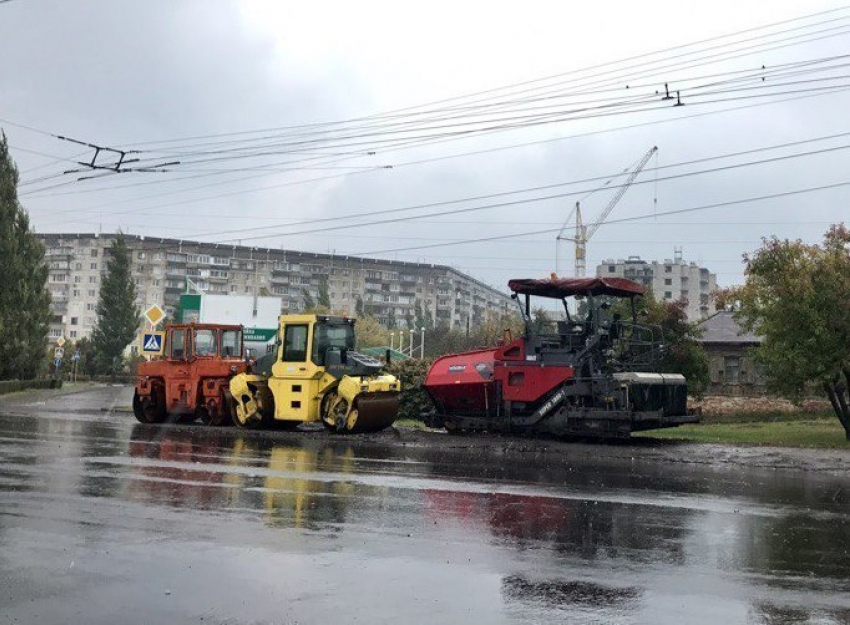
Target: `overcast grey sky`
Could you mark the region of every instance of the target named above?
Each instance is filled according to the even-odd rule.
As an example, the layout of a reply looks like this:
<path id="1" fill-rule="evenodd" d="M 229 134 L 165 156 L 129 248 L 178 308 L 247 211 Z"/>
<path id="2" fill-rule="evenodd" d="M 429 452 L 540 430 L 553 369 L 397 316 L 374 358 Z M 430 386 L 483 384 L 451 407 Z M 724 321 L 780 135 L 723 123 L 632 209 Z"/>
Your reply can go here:
<path id="1" fill-rule="evenodd" d="M 741 253 L 753 250 L 765 234 L 817 241 L 830 223 L 847 219 L 850 185 L 664 217 L 665 212 L 848 182 L 849 136 L 810 141 L 850 131 L 850 10 L 829 2 L 359 2 L 12 0 L 0 4 L 0 119 L 22 173 L 21 199 L 39 232 L 124 231 L 141 234 L 448 263 L 502 289 L 509 277 L 544 277 L 555 269 L 555 233 L 564 221 L 578 198 L 591 223 L 614 193 L 609 187 L 583 198 L 609 176 L 635 163 L 654 144 L 660 150 L 588 245 L 588 269 L 607 258 L 669 259 L 680 245 L 686 259 L 706 264 L 724 286 L 741 281 Z M 92 150 L 50 137 L 52 133 L 101 145 L 136 149 L 147 166 L 180 160 L 163 172 L 138 172 L 77 181 L 83 174 L 62 174 Z M 307 233 L 303 222 L 495 194 L 594 178 L 600 181 L 349 220 L 315 222 L 315 228 L 384 220 L 367 226 Z M 415 106 L 555 75 L 562 77 L 412 110 Z M 281 128 L 366 117 L 402 108 L 401 116 L 311 128 Z M 386 220 L 507 202 L 513 205 L 405 221 Z M 524 124 L 537 112 L 550 114 L 546 124 L 480 132 L 518 119 Z M 653 95 L 667 82 L 680 90 L 685 107 Z M 671 165 L 789 143 L 795 145 L 677 167 Z M 560 245 L 560 274 L 572 274 L 572 244 Z M 713 41 L 620 63 L 616 61 L 709 39 Z M 410 115 L 432 109 L 435 122 Z M 262 133 L 186 139 L 265 129 Z M 519 202 L 548 194 L 562 196 L 534 202 Z M 495 241 L 443 244 L 497 236 Z M 790 157 L 745 167 L 744 162 Z M 423 145 L 423 135 L 441 140 Z"/>

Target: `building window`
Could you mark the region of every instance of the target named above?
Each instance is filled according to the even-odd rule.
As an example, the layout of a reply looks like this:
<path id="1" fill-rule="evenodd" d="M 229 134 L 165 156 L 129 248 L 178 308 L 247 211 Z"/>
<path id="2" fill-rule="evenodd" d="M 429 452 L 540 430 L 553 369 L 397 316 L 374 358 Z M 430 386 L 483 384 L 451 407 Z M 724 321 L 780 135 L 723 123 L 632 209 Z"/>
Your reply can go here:
<path id="1" fill-rule="evenodd" d="M 82 264 L 81 262 L 77 262 L 76 264 L 75 262 L 75 269 L 78 270 L 82 270 Z"/>
<path id="2" fill-rule="evenodd" d="M 89 283 L 92 284 L 96 284 L 97 282 L 97 276 L 89 276 Z"/>
<path id="3" fill-rule="evenodd" d="M 672 279 L 668 278 L 666 278 L 664 284 L 665 282 L 665 286 L 669 286 L 672 285 Z"/>
<path id="4" fill-rule="evenodd" d="M 78 323 L 78 317 L 71 317 L 70 324 L 73 325 L 77 325 Z"/>
<path id="5" fill-rule="evenodd" d="M 70 338 L 77 338 L 77 332 L 76 330 L 72 330 L 68 333 L 70 334 Z"/>
<path id="6" fill-rule="evenodd" d="M 672 266 L 670 265 L 665 265 L 665 273 L 671 273 L 672 271 Z"/>
<path id="7" fill-rule="evenodd" d="M 79 289 L 75 289 L 71 292 L 73 293 L 73 297 L 79 297 L 80 295 L 80 291 Z"/>
<path id="8" fill-rule="evenodd" d="M 724 359 L 725 379 L 727 383 L 738 383 L 740 380 L 740 357 L 736 356 L 726 356 Z"/>
<path id="9" fill-rule="evenodd" d="M 137 258 L 140 260 L 142 260 L 146 259 L 146 253 L 143 251 L 139 251 L 137 254 Z"/>
<path id="10" fill-rule="evenodd" d="M 87 292 L 88 296 L 91 297 L 95 297 L 96 295 L 96 290 L 92 289 L 89 289 Z M 77 294 L 79 293 L 78 291 Z"/>
<path id="11" fill-rule="evenodd" d="M 615 273 L 616 271 L 616 266 L 614 265 L 609 265 L 608 268 L 608 272 L 611 273 Z"/>
<path id="12" fill-rule="evenodd" d="M 86 306 L 86 310 L 89 311 L 94 311 L 96 308 L 95 304 L 91 303 L 87 303 Z"/>
<path id="13" fill-rule="evenodd" d="M 98 250 L 94 248 L 90 251 L 91 253 L 91 257 L 94 258 L 98 257 Z"/>

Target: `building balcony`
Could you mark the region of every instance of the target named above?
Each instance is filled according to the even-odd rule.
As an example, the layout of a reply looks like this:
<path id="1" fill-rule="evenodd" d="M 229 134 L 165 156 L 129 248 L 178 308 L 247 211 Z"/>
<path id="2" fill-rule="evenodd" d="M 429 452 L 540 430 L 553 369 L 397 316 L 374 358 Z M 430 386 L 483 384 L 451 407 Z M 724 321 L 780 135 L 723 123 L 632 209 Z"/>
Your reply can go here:
<path id="1" fill-rule="evenodd" d="M 53 250 L 48 249 L 45 253 L 45 257 L 50 260 L 72 260 L 75 256 L 73 249 L 69 248 L 58 248 Z"/>

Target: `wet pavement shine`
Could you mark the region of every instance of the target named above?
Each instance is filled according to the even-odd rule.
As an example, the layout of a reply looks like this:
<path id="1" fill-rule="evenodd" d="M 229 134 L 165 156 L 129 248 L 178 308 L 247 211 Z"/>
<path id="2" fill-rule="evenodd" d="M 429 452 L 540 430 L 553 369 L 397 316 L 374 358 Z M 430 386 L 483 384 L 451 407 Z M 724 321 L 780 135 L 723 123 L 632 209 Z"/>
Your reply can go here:
<path id="1" fill-rule="evenodd" d="M 467 437 L 389 431 L 377 435 L 342 437 L 320 431 L 256 433 L 191 425 L 141 426 L 122 408 L 130 403 L 130 388 L 102 387 L 57 397 L 47 393 L 20 394 L 0 400 L 0 623 L 766 623 L 850 623 L 850 480 L 844 455 L 827 470 L 662 461 L 636 443 L 618 447 L 560 443 L 542 453 L 533 441 L 498 438 L 467 445 Z M 686 457 L 697 447 L 667 446 L 662 454 Z"/>

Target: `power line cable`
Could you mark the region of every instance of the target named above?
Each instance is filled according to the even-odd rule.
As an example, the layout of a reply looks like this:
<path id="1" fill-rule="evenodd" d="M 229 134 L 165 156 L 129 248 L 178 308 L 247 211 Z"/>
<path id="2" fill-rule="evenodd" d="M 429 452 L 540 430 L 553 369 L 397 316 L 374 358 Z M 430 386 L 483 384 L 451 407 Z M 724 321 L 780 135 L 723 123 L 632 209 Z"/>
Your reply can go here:
<path id="1" fill-rule="evenodd" d="M 608 221 L 604 225 L 622 223 L 671 215 L 682 214 L 755 202 L 850 186 L 850 181 L 841 182 L 746 198 L 681 209 L 652 213 L 630 217 L 619 218 Z M 366 255 L 374 255 L 426 249 L 492 241 L 512 238 L 514 236 L 529 236 L 541 234 L 555 234 L 559 228 L 553 228 L 506 235 L 468 239 L 458 242 L 451 242 L 363 252 L 359 254 Z"/>
<path id="2" fill-rule="evenodd" d="M 769 97 L 780 95 L 790 95 L 802 94 L 803 97 L 813 95 L 817 95 L 816 91 L 830 92 L 844 90 L 850 85 L 829 85 L 831 86 L 816 88 L 811 88 L 803 90 L 793 90 L 782 93 L 774 94 L 769 94 Z M 25 195 L 32 195 L 37 194 L 37 197 L 50 197 L 58 195 L 88 193 L 99 191 L 101 189 L 87 189 L 54 193 L 40 193 L 49 189 L 44 188 L 28 191 Z M 765 96 L 753 95 L 755 96 L 736 96 L 732 98 L 723 98 L 710 101 L 696 102 L 691 102 L 692 106 L 730 102 L 740 100 L 756 98 Z M 374 167 L 364 166 L 358 173 L 365 173 L 368 171 L 386 169 L 390 166 L 384 166 Z M 329 176 L 305 181 L 297 182 L 294 184 L 301 184 L 313 181 L 322 180 L 340 176 Z M 279 185 L 273 185 L 254 190 L 260 190 L 276 188 L 283 186 L 289 186 L 290 182 Z M 654 107 L 649 109 L 645 108 L 629 112 L 645 112 L 648 110 L 662 110 L 666 107 Z M 159 194 L 150 197 L 156 197 L 176 193 L 185 192 L 185 190 L 176 190 L 178 191 Z M 415 162 L 432 162 L 438 160 L 442 160 L 442 157 Z M 190 188 L 189 190 L 193 190 L 210 186 L 219 186 L 216 184 Z M 119 187 L 109 187 L 115 188 L 138 185 L 146 183 L 135 183 L 130 185 L 119 185 Z M 397 165 L 393 165 L 392 168 L 414 164 L 414 162 Z M 595 133 L 586 133 L 576 136 L 587 136 L 590 134 L 598 134 L 599 130 Z M 602 117 L 610 114 L 600 114 L 595 117 Z M 696 117 L 701 115 L 696 115 L 692 116 L 683 116 L 683 118 L 688 117 Z M 522 126 L 537 125 L 533 123 L 531 124 L 524 124 Z M 723 112 L 734 109 L 727 109 L 717 112 Z M 227 184 L 232 181 L 226 181 L 221 184 Z M 132 201 L 138 201 L 146 198 L 140 198 Z M 639 124 L 628 127 L 636 127 L 641 125 Z M 246 191 L 240 191 L 236 194 L 244 193 Z M 789 98 L 786 100 L 792 100 L 797 98 Z M 617 112 L 613 114 L 622 114 L 622 112 Z M 64 184 L 54 186 L 65 186 Z"/>

